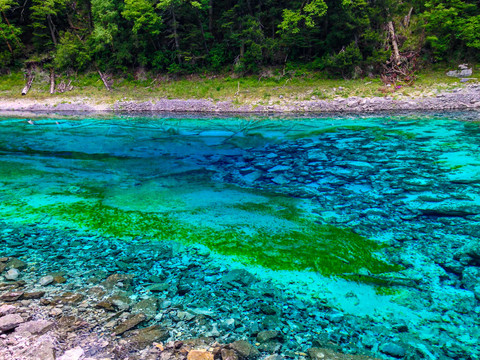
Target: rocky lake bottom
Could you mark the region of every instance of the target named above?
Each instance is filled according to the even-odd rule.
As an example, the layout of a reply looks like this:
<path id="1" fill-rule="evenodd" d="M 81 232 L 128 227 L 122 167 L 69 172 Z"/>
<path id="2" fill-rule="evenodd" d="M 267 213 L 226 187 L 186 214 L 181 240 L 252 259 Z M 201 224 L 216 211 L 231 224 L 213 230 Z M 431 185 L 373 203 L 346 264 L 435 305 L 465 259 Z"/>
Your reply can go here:
<path id="1" fill-rule="evenodd" d="M 247 118 L 107 117 L 102 119 L 45 117 L 30 119 L 7 117 L 0 120 L 0 358 L 11 359 L 291 359 L 479 359 L 480 317 L 480 129 L 478 112 L 459 113 L 293 118 Z"/>

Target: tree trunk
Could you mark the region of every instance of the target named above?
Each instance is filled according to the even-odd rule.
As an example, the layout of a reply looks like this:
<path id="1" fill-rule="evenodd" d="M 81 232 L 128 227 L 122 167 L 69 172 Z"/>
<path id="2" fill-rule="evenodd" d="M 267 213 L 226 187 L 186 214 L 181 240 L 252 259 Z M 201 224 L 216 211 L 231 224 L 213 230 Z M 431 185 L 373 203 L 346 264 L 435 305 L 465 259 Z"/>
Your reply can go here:
<path id="1" fill-rule="evenodd" d="M 210 0 L 209 3 L 208 15 L 209 19 L 209 32 L 212 33 L 213 33 L 213 0 Z"/>
<path id="2" fill-rule="evenodd" d="M 19 47 L 20 45 L 21 47 L 21 44 L 14 32 L 9 21 L 4 12 L 2 12 L 2 14 L 4 18 L 4 19 L 11 31 L 11 33 L 15 39 Z M 11 50 L 10 46 L 9 47 Z"/>
<path id="3" fill-rule="evenodd" d="M 93 21 L 92 11 L 91 2 L 92 1 L 88 0 L 86 1 L 87 5 L 88 19 L 88 24 L 90 29 L 93 29 L 94 26 Z"/>
<path id="4" fill-rule="evenodd" d="M 199 24 L 199 26 L 201 31 L 204 47 L 207 54 L 208 52 L 208 48 L 206 39 L 205 34 L 203 27 L 202 20 L 199 12 L 197 8 L 196 11 L 197 16 Z"/>
<path id="5" fill-rule="evenodd" d="M 34 75 L 33 75 L 31 70 L 29 70 L 28 73 L 28 78 L 27 83 L 24 88 L 23 87 L 22 94 L 23 96 L 27 94 L 30 89 L 34 79 Z"/>
<path id="6" fill-rule="evenodd" d="M 173 8 L 171 10 L 172 15 L 173 25 L 174 38 L 175 46 L 177 54 L 177 58 L 179 62 L 180 65 L 182 62 L 180 51 L 180 47 L 178 34 L 177 29 L 177 24 L 175 12 Z"/>
<path id="7" fill-rule="evenodd" d="M 400 63 L 400 56 L 399 52 L 398 45 L 396 38 L 393 21 L 389 21 L 388 24 L 388 29 L 391 39 L 393 50 L 394 61 L 398 66 Z"/>
<path id="8" fill-rule="evenodd" d="M 4 38 L 6 44 L 9 50 L 12 54 L 13 56 L 13 50 L 7 38 L 6 39 L 4 32 L 3 34 L 3 29 L 1 29 L 0 30 L 2 30 L 2 34 Z"/>
<path id="9" fill-rule="evenodd" d="M 54 94 L 55 92 L 55 72 L 53 68 L 52 67 L 50 74 L 50 94 Z"/>
<path id="10" fill-rule="evenodd" d="M 409 26 L 411 17 L 413 11 L 413 7 L 411 7 L 407 15 L 405 16 L 404 21 L 404 27 L 407 28 Z"/>
<path id="11" fill-rule="evenodd" d="M 57 45 L 57 40 L 55 34 L 55 27 L 51 18 L 51 15 L 47 15 L 47 20 L 49 28 L 54 45 Z"/>

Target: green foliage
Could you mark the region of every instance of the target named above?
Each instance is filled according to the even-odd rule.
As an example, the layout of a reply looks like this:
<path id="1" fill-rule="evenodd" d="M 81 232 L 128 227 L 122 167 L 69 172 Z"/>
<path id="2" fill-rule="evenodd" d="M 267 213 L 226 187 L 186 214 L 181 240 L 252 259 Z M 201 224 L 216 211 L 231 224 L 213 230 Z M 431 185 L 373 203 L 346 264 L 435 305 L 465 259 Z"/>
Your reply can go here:
<path id="1" fill-rule="evenodd" d="M 335 75 L 339 75 L 345 78 L 353 77 L 355 66 L 359 66 L 362 60 L 362 56 L 359 48 L 355 43 L 351 43 L 345 48 L 336 54 L 329 56 L 324 59 L 323 65 L 326 70 Z"/>
<path id="2" fill-rule="evenodd" d="M 92 14 L 94 26 L 90 39 L 90 46 L 94 54 L 101 54 L 110 53 L 114 48 L 114 40 L 117 36 L 119 32 L 119 22 L 120 16 L 117 5 L 116 0 L 91 0 L 92 10 Z"/>
<path id="3" fill-rule="evenodd" d="M 240 0 L 233 2 L 221 0 L 34 0 L 23 2 L 16 0 L 0 0 L 0 56 L 2 65 L 11 66 L 27 59 L 44 59 L 43 63 L 51 61 L 49 54 L 54 54 L 54 65 L 59 69 L 73 68 L 79 70 L 88 69 L 88 62 L 93 62 L 104 70 L 127 73 L 133 68 L 141 66 L 146 69 L 174 73 L 202 73 L 206 71 L 236 71 L 243 75 L 258 73 L 266 66 L 288 68 L 299 73 L 306 69 L 323 69 L 336 76 L 350 77 L 354 74 L 371 74 L 379 71 L 390 56 L 390 38 L 386 30 L 386 24 L 393 20 L 401 52 L 421 51 L 422 58 L 439 61 L 478 60 L 480 45 L 480 11 L 476 0 L 428 0 L 424 1 L 366 0 Z M 407 24 L 404 17 L 411 15 Z"/>
<path id="4" fill-rule="evenodd" d="M 303 25 L 310 29 L 316 25 L 316 20 L 326 14 L 327 10 L 327 4 L 322 0 L 311 0 L 302 5 L 304 6 L 297 10 L 284 9 L 283 14 L 283 20 L 279 26 L 282 31 L 291 33 L 296 34 L 300 32 L 299 27 Z"/>
<path id="5" fill-rule="evenodd" d="M 150 1 L 146 0 L 125 0 L 125 6 L 122 12 L 122 16 L 126 19 L 133 22 L 133 26 L 132 30 L 134 34 L 138 34 L 139 31 L 143 31 L 147 32 L 151 36 L 158 36 L 160 33 L 160 28 L 162 21 L 161 17 L 155 12 L 155 8 L 154 4 Z"/>
<path id="6" fill-rule="evenodd" d="M 31 24 L 33 28 L 34 44 L 39 52 L 41 51 L 55 46 L 57 42 L 56 35 L 56 26 L 54 22 L 54 18 L 62 13 L 65 8 L 67 0 L 32 0 L 32 6 L 30 7 L 31 15 Z"/>
<path id="7" fill-rule="evenodd" d="M 425 28 L 428 34 L 427 38 L 427 43 L 433 51 L 434 57 L 438 60 L 445 60 L 451 57 L 451 53 L 467 48 L 478 50 L 480 49 L 480 9 L 477 1 L 445 0 L 430 0 L 425 3 L 426 10 L 423 15 L 425 22 Z"/>
<path id="8" fill-rule="evenodd" d="M 18 4 L 18 1 L 14 0 L 0 0 L 0 12 L 4 12 L 8 10 L 13 6 Z"/>
<path id="9" fill-rule="evenodd" d="M 90 64 L 90 55 L 87 48 L 83 42 L 73 34 L 70 32 L 66 32 L 62 34 L 59 44 L 58 44 L 54 58 L 55 67 L 60 70 L 65 70 L 69 68 L 72 68 L 76 70 L 85 70 Z"/>

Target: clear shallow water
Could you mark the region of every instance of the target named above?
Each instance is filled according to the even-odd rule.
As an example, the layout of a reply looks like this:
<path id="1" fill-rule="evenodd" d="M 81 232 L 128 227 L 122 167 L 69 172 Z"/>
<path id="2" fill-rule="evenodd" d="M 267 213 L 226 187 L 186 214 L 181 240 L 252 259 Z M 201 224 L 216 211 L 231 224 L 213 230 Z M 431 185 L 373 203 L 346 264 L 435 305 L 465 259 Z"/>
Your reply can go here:
<path id="1" fill-rule="evenodd" d="M 82 246 L 92 246 L 101 237 L 127 244 L 178 243 L 182 256 L 200 256 L 209 249 L 218 263 L 247 269 L 263 282 L 272 284 L 290 300 L 298 301 L 296 317 L 310 317 L 308 329 L 299 330 L 286 322 L 270 325 L 282 329 L 298 343 L 283 347 L 302 350 L 311 345 L 319 329 L 330 335 L 330 340 L 340 327 L 357 336 L 354 347 L 351 338 L 334 339 L 344 352 L 370 351 L 382 358 L 390 358 L 384 344 L 399 343 L 411 358 L 478 358 L 479 271 L 477 253 L 470 248 L 478 246 L 480 202 L 480 126 L 475 123 L 462 122 L 462 114 L 447 116 L 403 116 L 360 118 L 277 119 L 187 119 L 169 118 L 61 119 L 36 119 L 33 125 L 24 119 L 6 118 L 0 120 L 0 215 L 7 226 L 11 224 L 33 224 L 38 228 L 82 231 Z M 345 316 L 352 316 L 361 324 L 354 327 L 328 313 L 321 322 L 312 309 L 318 307 L 318 301 Z M 106 272 L 120 271 L 135 272 L 126 261 L 120 260 L 126 266 L 103 264 Z M 155 259 L 144 258 L 143 262 L 151 275 L 158 275 Z M 43 249 L 54 267 L 55 253 L 66 248 Z M 7 243 L 4 255 L 17 251 Z M 179 262 L 179 272 L 189 270 Z M 384 327 L 379 338 L 377 326 Z M 281 299 L 276 306 L 286 306 Z"/>

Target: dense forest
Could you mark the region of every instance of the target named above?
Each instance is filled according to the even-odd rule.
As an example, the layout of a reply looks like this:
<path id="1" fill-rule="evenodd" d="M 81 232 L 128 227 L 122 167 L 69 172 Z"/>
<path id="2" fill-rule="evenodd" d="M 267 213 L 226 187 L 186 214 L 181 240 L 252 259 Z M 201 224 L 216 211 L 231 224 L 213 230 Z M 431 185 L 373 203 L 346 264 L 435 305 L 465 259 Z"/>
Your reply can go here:
<path id="1" fill-rule="evenodd" d="M 177 74 L 236 71 L 242 74 L 257 73 L 266 67 L 275 67 L 284 72 L 300 66 L 342 77 L 364 76 L 372 74 L 387 76 L 408 75 L 417 65 L 435 62 L 478 61 L 480 45 L 480 1 L 474 0 L 257 0 L 0 0 L 0 71 L 38 66 L 59 71 L 77 71 L 96 70 L 125 73 L 137 68 Z"/>

